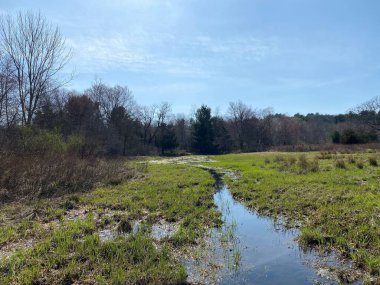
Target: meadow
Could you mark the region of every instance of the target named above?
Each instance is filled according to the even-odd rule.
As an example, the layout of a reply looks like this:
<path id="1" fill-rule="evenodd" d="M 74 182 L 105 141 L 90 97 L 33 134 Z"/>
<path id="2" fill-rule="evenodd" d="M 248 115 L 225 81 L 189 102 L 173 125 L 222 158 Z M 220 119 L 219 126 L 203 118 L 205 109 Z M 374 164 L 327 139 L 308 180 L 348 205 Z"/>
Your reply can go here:
<path id="1" fill-rule="evenodd" d="M 0 208 L 1 217 L 0 246 L 0 284 L 178 284 L 185 283 L 187 277 L 186 270 L 174 253 L 178 251 L 183 253 L 187 247 L 194 245 L 209 227 L 214 227 L 220 223 L 220 214 L 214 209 L 212 200 L 214 180 L 206 171 L 185 166 L 161 165 L 149 165 L 138 162 L 129 162 L 129 167 L 136 167 L 136 177 L 118 185 L 100 187 L 89 193 L 70 195 L 54 199 L 42 199 L 26 203 L 11 203 Z M 161 221 L 175 225 L 175 234 L 162 238 L 155 238 L 151 236 L 152 225 Z M 111 236 L 104 240 L 101 235 L 108 229 Z M 138 230 L 132 227 L 138 222 Z"/>
<path id="2" fill-rule="evenodd" d="M 215 181 L 207 167 L 230 175 L 223 176 L 235 198 L 262 215 L 271 217 L 289 228 L 300 228 L 299 243 L 306 248 L 338 251 L 341 257 L 351 259 L 357 267 L 377 277 L 380 271 L 380 194 L 379 190 L 380 168 L 380 154 L 373 150 L 351 153 L 324 152 L 292 153 L 274 152 L 210 156 L 208 160 L 198 156 L 171 159 L 155 158 L 142 158 L 126 161 L 126 167 L 133 170 L 134 175 L 121 183 L 96 186 L 94 190 L 55 197 L 43 197 L 33 200 L 3 204 L 0 208 L 0 284 L 187 284 L 187 273 L 183 261 L 185 256 L 201 244 L 209 229 L 219 227 L 222 223 L 220 214 L 214 204 Z M 156 236 L 152 234 L 159 224 L 171 229 L 171 234 Z"/>
<path id="3" fill-rule="evenodd" d="M 380 155 L 374 151 L 369 150 L 361 152 L 347 153 L 327 152 L 289 153 L 278 153 L 232 154 L 214 157 L 217 161 L 213 167 L 228 168 L 240 172 L 240 178 L 234 181 L 227 178 L 227 182 L 234 197 L 242 202 L 248 207 L 257 211 L 261 214 L 282 220 L 285 227 L 298 227 L 302 230 L 298 242 L 306 247 L 317 247 L 323 250 L 336 250 L 343 257 L 352 259 L 355 265 L 374 275 L 378 275 L 380 271 L 380 170 L 378 166 Z"/>

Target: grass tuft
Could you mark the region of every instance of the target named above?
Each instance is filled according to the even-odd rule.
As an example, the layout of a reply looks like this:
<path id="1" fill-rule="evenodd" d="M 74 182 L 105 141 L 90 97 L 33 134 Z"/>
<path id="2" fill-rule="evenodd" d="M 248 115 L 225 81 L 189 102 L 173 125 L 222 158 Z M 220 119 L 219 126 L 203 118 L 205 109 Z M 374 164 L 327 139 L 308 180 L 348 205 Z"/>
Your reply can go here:
<path id="1" fill-rule="evenodd" d="M 369 165 L 376 167 L 378 166 L 378 163 L 376 158 L 374 157 L 369 157 L 368 159 Z"/>

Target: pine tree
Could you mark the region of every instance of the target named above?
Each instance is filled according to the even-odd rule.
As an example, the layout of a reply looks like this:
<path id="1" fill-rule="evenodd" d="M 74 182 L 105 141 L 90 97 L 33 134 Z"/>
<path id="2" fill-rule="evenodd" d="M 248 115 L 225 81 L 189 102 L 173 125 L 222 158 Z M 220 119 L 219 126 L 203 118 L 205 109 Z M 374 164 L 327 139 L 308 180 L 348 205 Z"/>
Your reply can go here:
<path id="1" fill-rule="evenodd" d="M 196 112 L 196 116 L 195 120 L 192 125 L 192 148 L 193 152 L 201 154 L 212 154 L 217 152 L 214 143 L 215 139 L 215 135 L 212 120 L 211 113 L 211 109 L 203 104 Z"/>

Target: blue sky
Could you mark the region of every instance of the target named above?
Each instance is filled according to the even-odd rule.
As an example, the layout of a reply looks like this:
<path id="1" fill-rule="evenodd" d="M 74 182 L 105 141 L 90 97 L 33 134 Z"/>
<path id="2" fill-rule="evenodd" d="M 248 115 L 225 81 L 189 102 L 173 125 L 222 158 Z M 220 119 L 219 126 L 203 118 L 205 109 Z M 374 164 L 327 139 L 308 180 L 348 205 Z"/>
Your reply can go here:
<path id="1" fill-rule="evenodd" d="M 0 12 L 12 13 L 22 10 L 40 11 L 53 23 L 59 26 L 68 43 L 73 49 L 73 57 L 67 70 L 75 69 L 75 76 L 69 87 L 82 90 L 88 87 L 96 76 L 110 84 L 128 85 L 139 104 L 150 104 L 166 101 L 171 102 L 174 112 L 187 114 L 202 103 L 224 112 L 231 101 L 241 100 L 255 108 L 273 107 L 275 111 L 289 114 L 315 112 L 336 114 L 380 94 L 380 1 L 376 0 L 191 0 L 69 0 L 62 1 L 42 0 L 0 0 Z"/>

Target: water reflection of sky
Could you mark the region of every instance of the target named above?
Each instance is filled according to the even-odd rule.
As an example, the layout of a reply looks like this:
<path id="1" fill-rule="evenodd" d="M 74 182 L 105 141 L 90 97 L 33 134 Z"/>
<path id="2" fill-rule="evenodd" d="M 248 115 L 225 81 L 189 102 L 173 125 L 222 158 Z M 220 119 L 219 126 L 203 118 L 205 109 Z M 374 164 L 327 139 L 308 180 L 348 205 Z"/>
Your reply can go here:
<path id="1" fill-rule="evenodd" d="M 219 209 L 222 213 L 225 224 L 221 231 L 226 231 L 231 223 L 234 224 L 234 230 L 235 240 L 227 251 L 232 255 L 236 252 L 240 252 L 241 259 L 239 265 L 234 272 L 230 266 L 224 267 L 220 284 L 290 284 L 294 285 L 301 284 L 338 284 L 330 280 L 323 280 L 309 264 L 318 257 L 311 252 L 305 253 L 300 249 L 294 240 L 299 232 L 295 230 L 287 231 L 275 228 L 272 219 L 259 216 L 234 200 L 229 190 L 225 187 L 220 187 L 220 189 L 214 196 L 214 200 Z M 222 249 L 219 250 L 219 256 L 226 256 L 220 253 Z"/>

